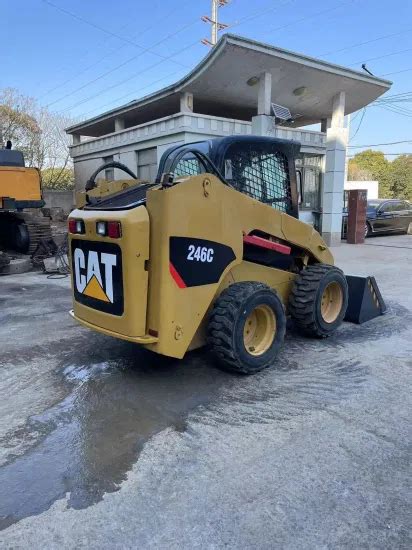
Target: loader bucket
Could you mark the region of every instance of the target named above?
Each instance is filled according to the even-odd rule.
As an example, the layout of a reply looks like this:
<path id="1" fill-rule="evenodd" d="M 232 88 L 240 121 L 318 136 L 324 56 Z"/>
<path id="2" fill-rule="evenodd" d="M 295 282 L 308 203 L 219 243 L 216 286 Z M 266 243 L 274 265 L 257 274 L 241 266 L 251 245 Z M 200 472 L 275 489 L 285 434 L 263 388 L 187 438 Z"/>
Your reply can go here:
<path id="1" fill-rule="evenodd" d="M 374 277 L 346 276 L 349 296 L 348 305 L 344 320 L 352 323 L 361 324 L 366 322 L 378 316 L 386 313 L 387 309 Z"/>

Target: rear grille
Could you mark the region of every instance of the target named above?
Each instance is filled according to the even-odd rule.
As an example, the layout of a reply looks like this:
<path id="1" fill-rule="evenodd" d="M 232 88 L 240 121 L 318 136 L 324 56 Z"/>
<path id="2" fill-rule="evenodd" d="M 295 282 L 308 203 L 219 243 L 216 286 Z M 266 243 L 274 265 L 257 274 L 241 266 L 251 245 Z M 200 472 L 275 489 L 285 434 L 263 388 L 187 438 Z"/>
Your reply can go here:
<path id="1" fill-rule="evenodd" d="M 146 193 L 154 184 L 141 184 L 117 193 L 100 200 L 96 198 L 94 203 L 91 196 L 91 203 L 86 206 L 84 210 L 123 210 L 135 207 L 145 203 L 146 199 Z"/>

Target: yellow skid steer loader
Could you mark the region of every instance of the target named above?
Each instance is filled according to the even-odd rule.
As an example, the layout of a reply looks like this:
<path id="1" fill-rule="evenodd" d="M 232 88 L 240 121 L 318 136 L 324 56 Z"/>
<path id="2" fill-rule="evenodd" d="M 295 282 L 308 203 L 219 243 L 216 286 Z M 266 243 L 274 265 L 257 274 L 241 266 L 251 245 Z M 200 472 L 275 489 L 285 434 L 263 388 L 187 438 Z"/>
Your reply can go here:
<path id="1" fill-rule="evenodd" d="M 348 283 L 342 271 L 336 267 L 331 253 L 319 234 L 313 227 L 299 220 L 295 170 L 295 158 L 299 151 L 299 143 L 271 138 L 246 136 L 221 138 L 170 148 L 162 157 L 156 182 L 138 184 L 107 196 L 86 196 L 85 207 L 72 211 L 69 221 L 73 295 L 73 317 L 85 326 L 108 335 L 137 343 L 157 353 L 181 359 L 187 351 L 207 344 L 223 366 L 237 372 L 253 373 L 273 364 L 284 339 L 287 314 L 291 316 L 297 327 L 307 335 L 322 338 L 333 334 L 343 321 L 348 303 Z"/>

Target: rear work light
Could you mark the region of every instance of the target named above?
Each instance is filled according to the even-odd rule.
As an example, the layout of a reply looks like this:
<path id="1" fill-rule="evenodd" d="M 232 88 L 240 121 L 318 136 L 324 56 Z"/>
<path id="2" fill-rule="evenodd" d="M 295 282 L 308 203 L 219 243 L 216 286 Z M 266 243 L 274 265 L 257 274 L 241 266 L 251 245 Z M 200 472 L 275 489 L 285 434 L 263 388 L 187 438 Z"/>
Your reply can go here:
<path id="1" fill-rule="evenodd" d="M 73 234 L 84 234 L 85 232 L 85 226 L 83 220 L 77 220 L 73 218 L 69 218 L 68 222 L 69 232 Z"/>
<path id="2" fill-rule="evenodd" d="M 100 236 L 106 236 L 110 238 L 120 238 L 122 234 L 121 227 L 121 223 L 117 221 L 98 221 L 96 224 L 96 233 Z"/>

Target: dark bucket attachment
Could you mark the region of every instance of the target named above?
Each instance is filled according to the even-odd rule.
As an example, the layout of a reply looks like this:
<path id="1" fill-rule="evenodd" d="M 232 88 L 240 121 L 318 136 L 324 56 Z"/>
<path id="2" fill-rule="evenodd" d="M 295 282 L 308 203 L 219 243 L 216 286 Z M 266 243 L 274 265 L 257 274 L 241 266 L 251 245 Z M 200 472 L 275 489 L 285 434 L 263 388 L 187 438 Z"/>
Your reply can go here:
<path id="1" fill-rule="evenodd" d="M 350 322 L 361 324 L 385 313 L 387 309 L 374 277 L 346 276 L 349 297 L 348 306 L 344 320 Z"/>

